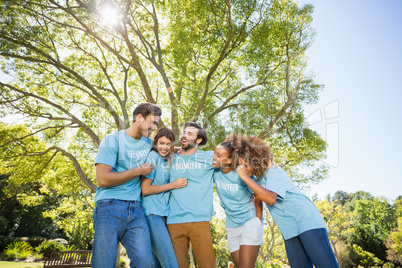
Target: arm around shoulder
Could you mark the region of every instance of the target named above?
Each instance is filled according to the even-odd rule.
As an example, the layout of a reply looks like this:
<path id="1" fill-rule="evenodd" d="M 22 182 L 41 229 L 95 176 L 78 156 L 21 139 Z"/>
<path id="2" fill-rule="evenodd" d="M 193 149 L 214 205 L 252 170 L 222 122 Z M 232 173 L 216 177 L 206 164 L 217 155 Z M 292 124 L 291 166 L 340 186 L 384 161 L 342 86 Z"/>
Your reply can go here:
<path id="1" fill-rule="evenodd" d="M 271 206 L 275 204 L 276 203 L 277 195 L 276 193 L 269 190 L 268 190 L 260 185 L 258 183 L 248 176 L 245 167 L 240 165 L 236 170 L 239 176 L 248 186 L 254 193 L 256 200 L 260 200 L 266 203 Z"/>

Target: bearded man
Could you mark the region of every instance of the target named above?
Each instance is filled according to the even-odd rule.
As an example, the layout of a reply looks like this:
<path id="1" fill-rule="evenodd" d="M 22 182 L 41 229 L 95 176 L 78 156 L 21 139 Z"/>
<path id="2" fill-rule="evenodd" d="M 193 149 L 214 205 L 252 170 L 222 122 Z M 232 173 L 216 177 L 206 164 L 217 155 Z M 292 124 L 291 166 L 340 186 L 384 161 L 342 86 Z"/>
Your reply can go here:
<path id="1" fill-rule="evenodd" d="M 181 140 L 183 152 L 181 155 L 175 155 L 169 169 L 170 183 L 180 178 L 187 178 L 187 187 L 172 190 L 169 202 L 170 208 L 169 215 L 167 219 L 167 227 L 172 240 L 173 245 L 180 268 L 189 268 L 189 263 L 188 258 L 189 244 L 191 241 L 198 267 L 203 268 L 211 268 L 215 267 L 215 258 L 209 223 L 214 212 L 213 207 L 213 170 L 212 161 L 213 151 L 202 151 L 197 148 L 204 145 L 208 142 L 205 130 L 197 124 L 193 122 L 185 123 Z"/>

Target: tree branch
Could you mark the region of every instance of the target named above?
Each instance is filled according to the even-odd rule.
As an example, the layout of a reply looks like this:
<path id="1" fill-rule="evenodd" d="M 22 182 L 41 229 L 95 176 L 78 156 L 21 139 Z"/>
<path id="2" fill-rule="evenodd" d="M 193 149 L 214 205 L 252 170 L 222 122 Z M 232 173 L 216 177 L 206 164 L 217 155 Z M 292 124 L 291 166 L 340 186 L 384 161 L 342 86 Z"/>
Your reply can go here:
<path id="1" fill-rule="evenodd" d="M 195 122 L 197 121 L 202 109 L 205 104 L 208 94 L 211 81 L 213 75 L 221 63 L 226 57 L 227 55 L 226 53 L 230 44 L 233 39 L 234 35 L 234 27 L 232 19 L 231 9 L 231 5 L 230 0 L 225 0 L 225 2 L 228 8 L 228 20 L 230 28 L 230 31 L 229 36 L 225 42 L 225 43 L 217 60 L 210 70 L 209 70 L 208 74 L 206 78 L 206 82 L 204 92 L 201 100 L 194 114 L 192 121 Z"/>
<path id="2" fill-rule="evenodd" d="M 96 193 L 97 186 L 90 181 L 87 176 L 83 171 L 77 159 L 71 154 L 65 150 L 59 147 L 53 147 L 49 148 L 42 152 L 31 153 L 26 155 L 27 156 L 40 156 L 44 155 L 50 151 L 55 150 L 70 159 L 76 171 L 76 173 L 83 183 L 90 189 L 92 193 Z"/>
<path id="3" fill-rule="evenodd" d="M 117 126 L 120 130 L 124 126 L 124 122 L 122 121 L 117 113 L 112 106 L 86 79 L 70 68 L 64 65 L 59 61 L 56 60 L 48 54 L 36 47 L 28 43 L 13 39 L 6 36 L 0 34 L 0 38 L 1 37 L 15 44 L 21 45 L 31 49 L 48 60 L 41 60 L 30 57 L 26 57 L 18 55 L 13 54 L 1 53 L 7 55 L 11 57 L 19 58 L 27 61 L 38 62 L 50 64 L 56 67 L 56 68 L 61 69 L 72 75 L 81 83 L 91 91 L 93 95 L 97 97 L 104 108 L 108 110 L 114 119 Z"/>
<path id="4" fill-rule="evenodd" d="M 72 123 L 76 123 L 89 135 L 93 142 L 96 147 L 99 147 L 100 141 L 99 137 L 92 131 L 93 130 L 67 110 L 61 106 L 44 98 L 29 92 L 24 91 L 17 88 L 11 85 L 0 82 L 0 86 L 2 87 L 6 87 L 25 96 L 30 97 L 32 97 L 40 101 L 48 104 L 66 114 L 71 117 L 71 119 Z"/>

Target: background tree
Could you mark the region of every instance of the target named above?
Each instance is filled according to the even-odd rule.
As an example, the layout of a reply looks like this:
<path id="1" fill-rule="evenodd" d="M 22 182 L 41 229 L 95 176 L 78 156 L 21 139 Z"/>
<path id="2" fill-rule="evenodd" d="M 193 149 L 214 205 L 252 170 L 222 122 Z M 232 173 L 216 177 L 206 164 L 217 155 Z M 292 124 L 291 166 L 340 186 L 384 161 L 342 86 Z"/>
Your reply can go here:
<path id="1" fill-rule="evenodd" d="M 1 5 L 0 57 L 2 70 L 13 79 L 0 82 L 2 112 L 23 116 L 31 127 L 48 146 L 45 150 L 32 152 L 38 154 L 47 152 L 62 155 L 74 166 L 75 173 L 92 192 L 96 190 L 92 166 L 86 164 L 92 159 L 100 140 L 109 132 L 127 127 L 131 120 L 130 115 L 136 102 L 147 101 L 161 105 L 165 112 L 162 124 L 167 123 L 177 134 L 181 123 L 187 121 L 199 121 L 208 129 L 211 136 L 211 146 L 232 131 L 246 132 L 268 140 L 276 148 L 278 161 L 290 169 L 298 164 L 311 165 L 324 156 L 325 143 L 317 134 L 309 129 L 301 105 L 316 102 L 321 87 L 305 74 L 305 51 L 309 47 L 314 33 L 310 27 L 312 5 L 299 6 L 293 1 L 173 1 L 166 2 L 136 1 L 6 1 L 2 0 Z M 107 24 L 103 15 L 106 8 L 116 11 L 115 22 Z M 221 120 L 229 115 L 232 120 Z"/>
<path id="2" fill-rule="evenodd" d="M 354 226 L 355 231 L 350 236 L 350 242 L 359 246 L 364 250 L 372 253 L 377 257 L 386 262 L 386 251 L 385 242 L 390 233 L 391 229 L 395 227 L 396 222 L 394 218 L 394 214 L 391 205 L 384 199 L 375 198 L 372 200 L 358 200 L 355 207 L 356 214 L 356 222 Z"/>
<path id="3" fill-rule="evenodd" d="M 387 255 L 387 260 L 388 260 L 400 266 L 402 265 L 402 196 L 399 196 L 395 202 L 394 201 L 395 216 L 397 219 L 397 226 L 393 229 L 391 231 L 386 241 Z"/>
<path id="4" fill-rule="evenodd" d="M 27 189 L 32 192 L 36 192 L 39 196 L 40 186 L 34 183 L 21 185 L 17 187 L 11 186 L 7 180 L 7 176 L 0 175 L 0 183 L 1 187 L 0 194 L 0 214 L 1 222 L 3 223 L 0 229 L 0 236 L 12 238 L 13 237 L 29 237 L 40 236 L 46 238 L 64 238 L 66 237 L 64 233 L 51 219 L 44 216 L 43 212 L 52 209 L 58 205 L 58 200 L 55 195 L 45 196 L 40 204 L 27 204 L 19 200 L 18 193 L 22 193 Z M 12 190 L 16 190 L 17 192 L 13 194 Z"/>
<path id="5" fill-rule="evenodd" d="M 213 241 L 214 248 L 216 259 L 216 267 L 220 267 L 224 268 L 228 266 L 228 262 L 232 260 L 229 250 L 227 238 L 227 235 L 225 222 L 225 218 L 217 217 L 213 217 L 211 224 L 212 241 Z"/>
<path id="6" fill-rule="evenodd" d="M 0 123 L 0 171 L 8 175 L 2 175 L 1 179 L 0 204 L 1 202 L 0 216 L 7 220 L 7 226 L 1 234 L 9 237 L 20 236 L 42 236 L 47 238 L 68 237 L 81 248 L 87 248 L 93 236 L 92 224 L 93 196 L 82 187 L 81 181 L 75 174 L 72 165 L 61 156 L 50 152 L 45 153 L 38 157 L 29 157 L 30 153 L 25 148 L 29 148 L 34 151 L 40 151 L 46 148 L 45 142 L 41 141 L 24 125 L 7 125 Z"/>
<path id="7" fill-rule="evenodd" d="M 327 224 L 331 242 L 337 241 L 336 249 L 338 257 L 342 267 L 354 267 L 361 265 L 365 267 L 369 265 L 391 265 L 390 263 L 385 263 L 387 259 L 386 243 L 391 231 L 397 225 L 398 205 L 397 201 L 392 205 L 389 201 L 382 197 L 374 197 L 369 193 L 362 191 L 358 191 L 354 193 L 348 193 L 341 191 L 337 191 L 332 198 L 330 195 L 325 201 L 319 201 L 316 203 L 320 210 Z M 334 220 L 335 211 L 339 213 L 338 218 L 342 220 Z M 339 236 L 334 231 L 338 230 Z M 336 209 L 328 209 L 332 207 Z"/>
<path id="8" fill-rule="evenodd" d="M 3 166 L 9 180 L 19 184 L 25 181 L 40 183 L 40 194 L 30 191 L 19 197 L 27 203 L 42 200 L 42 195 L 58 194 L 60 206 L 46 213 L 74 239 L 79 233 L 77 228 L 90 225 L 96 181 L 93 163 L 100 141 L 106 134 L 129 127 L 132 121 L 131 114 L 136 104 L 145 101 L 158 104 L 164 111 L 161 124 L 171 128 L 178 135 L 182 122 L 197 121 L 205 127 L 211 140 L 205 149 L 212 149 L 232 131 L 254 135 L 268 141 L 274 149 L 277 163 L 284 167 L 297 183 L 318 182 L 326 177 L 327 167 L 317 165 L 317 161 L 325 157 L 326 144 L 317 133 L 311 130 L 303 114 L 303 106 L 314 103 L 323 87 L 316 84 L 306 70 L 306 51 L 315 37 L 310 25 L 314 8 L 310 5 L 298 6 L 297 2 L 288 0 L 203 0 L 199 1 L 97 0 L 0 0 L 0 69 L 8 78 L 0 80 L 0 116 L 13 115 L 21 118 L 25 125 L 11 129 L 4 125 Z M 91 235 L 91 226 L 82 231 L 86 242 Z"/>
<path id="9" fill-rule="evenodd" d="M 283 238 L 281 233 L 279 229 L 268 210 L 267 206 L 264 204 L 264 214 L 263 212 L 264 221 L 263 219 L 264 228 L 263 245 L 260 247 L 258 259 L 257 260 L 262 263 L 266 263 L 270 260 L 274 258 L 286 258 L 286 252 Z"/>
<path id="10" fill-rule="evenodd" d="M 348 212 L 337 202 L 332 202 L 327 199 L 323 201 L 316 201 L 315 204 L 320 211 L 323 218 L 326 223 L 329 239 L 337 259 L 340 263 L 340 255 L 337 248 L 344 243 L 339 242 L 345 242 L 347 236 L 354 232 L 353 224 L 356 213 L 355 211 Z"/>

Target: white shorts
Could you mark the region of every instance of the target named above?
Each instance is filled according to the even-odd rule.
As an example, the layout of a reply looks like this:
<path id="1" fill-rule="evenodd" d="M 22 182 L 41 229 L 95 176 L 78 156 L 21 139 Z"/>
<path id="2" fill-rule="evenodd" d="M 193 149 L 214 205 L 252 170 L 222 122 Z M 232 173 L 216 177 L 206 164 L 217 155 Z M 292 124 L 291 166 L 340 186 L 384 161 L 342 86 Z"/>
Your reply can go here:
<path id="1" fill-rule="evenodd" d="M 230 253 L 234 252 L 240 249 L 240 245 L 245 245 L 258 246 L 263 244 L 263 225 L 261 220 L 257 217 L 251 219 L 241 226 L 233 228 L 227 228 L 227 234 L 229 250 Z"/>

